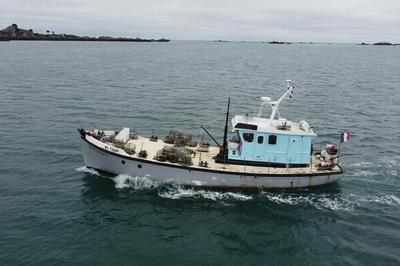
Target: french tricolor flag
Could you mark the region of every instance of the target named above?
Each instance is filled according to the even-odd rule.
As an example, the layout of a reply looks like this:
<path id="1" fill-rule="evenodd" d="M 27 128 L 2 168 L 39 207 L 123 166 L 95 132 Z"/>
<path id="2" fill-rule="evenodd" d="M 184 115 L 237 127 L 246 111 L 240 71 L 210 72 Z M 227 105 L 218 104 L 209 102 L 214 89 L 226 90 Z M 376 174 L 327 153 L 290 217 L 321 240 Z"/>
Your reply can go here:
<path id="1" fill-rule="evenodd" d="M 340 143 L 346 142 L 350 140 L 351 134 L 350 136 L 350 132 L 346 131 L 348 132 L 341 132 L 340 135 Z"/>

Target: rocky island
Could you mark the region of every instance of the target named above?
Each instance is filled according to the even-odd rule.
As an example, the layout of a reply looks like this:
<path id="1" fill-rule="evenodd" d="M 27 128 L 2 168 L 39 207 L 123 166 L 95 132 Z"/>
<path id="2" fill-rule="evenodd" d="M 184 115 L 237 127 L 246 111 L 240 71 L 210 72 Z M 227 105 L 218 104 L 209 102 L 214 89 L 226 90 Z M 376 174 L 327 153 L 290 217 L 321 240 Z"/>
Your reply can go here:
<path id="1" fill-rule="evenodd" d="M 291 42 L 287 42 L 272 40 L 274 41 L 267 42 L 270 44 L 291 44 Z"/>
<path id="2" fill-rule="evenodd" d="M 388 46 L 393 46 L 391 45 L 395 46 L 399 44 L 396 44 L 388 42 L 376 42 L 378 43 L 374 43 L 373 45 Z"/>
<path id="3" fill-rule="evenodd" d="M 0 31 L 0 41 L 22 40 L 37 41 L 35 40 L 42 41 L 98 41 L 121 42 L 169 42 L 170 40 L 162 38 L 160 39 L 148 39 L 134 38 L 116 37 L 118 38 L 108 36 L 94 37 L 84 36 L 80 36 L 68 34 L 56 34 L 52 31 L 47 30 L 46 34 L 36 33 L 31 29 L 24 29 L 18 28 L 17 24 L 13 24 Z"/>
<path id="4" fill-rule="evenodd" d="M 400 44 L 387 42 L 376 42 L 378 43 L 374 43 L 371 45 L 380 46 L 395 46 L 400 45 Z M 370 44 L 363 42 L 361 43 L 357 44 L 359 45 L 370 45 Z"/>

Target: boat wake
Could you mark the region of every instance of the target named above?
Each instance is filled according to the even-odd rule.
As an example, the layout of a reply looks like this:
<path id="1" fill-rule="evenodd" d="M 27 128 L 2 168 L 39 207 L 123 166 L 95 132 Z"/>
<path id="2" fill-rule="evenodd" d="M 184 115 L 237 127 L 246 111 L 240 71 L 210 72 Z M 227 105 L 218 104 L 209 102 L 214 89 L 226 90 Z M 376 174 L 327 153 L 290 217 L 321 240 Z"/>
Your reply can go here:
<path id="1" fill-rule="evenodd" d="M 184 187 L 171 183 L 153 181 L 147 177 L 140 177 L 136 176 L 134 177 L 127 175 L 123 174 L 112 178 L 115 184 L 115 188 L 120 189 L 148 190 L 158 189 L 158 196 L 162 198 L 178 200 L 176 199 L 186 199 L 190 198 L 195 199 L 206 199 L 215 201 L 222 200 L 239 200 L 243 201 L 252 199 L 252 196 L 245 195 L 241 193 L 229 192 L 222 192 Z"/>
<path id="2" fill-rule="evenodd" d="M 345 165 L 346 169 L 348 167 L 354 169 L 369 169 L 378 168 L 389 169 L 398 168 L 400 164 L 400 156 L 388 156 L 380 158 L 378 160 L 374 161 L 363 161 L 355 162 Z"/>
<path id="3" fill-rule="evenodd" d="M 158 195 L 163 198 L 174 199 L 183 199 L 187 198 L 200 199 L 206 199 L 214 201 L 225 200 L 232 200 L 245 201 L 253 199 L 253 196 L 244 194 L 237 192 L 223 192 L 208 190 L 202 190 L 191 188 L 185 188 L 178 186 L 171 186 L 164 190 L 159 191 Z"/>
<path id="4" fill-rule="evenodd" d="M 400 207 L 400 198 L 393 195 L 367 196 L 362 196 L 353 194 L 347 195 L 334 195 L 325 193 L 323 194 L 317 194 L 313 193 L 306 195 L 300 195 L 292 193 L 279 193 L 261 192 L 261 196 L 265 197 L 272 202 L 277 204 L 296 205 L 310 205 L 320 210 L 326 210 L 337 211 L 342 210 L 347 211 L 351 211 L 358 207 L 362 207 L 366 204 L 373 204 L 386 205 Z"/>
<path id="5" fill-rule="evenodd" d="M 162 184 L 161 182 L 157 182 L 152 180 L 147 177 L 140 177 L 136 176 L 134 177 L 124 174 L 123 174 L 116 176 L 112 179 L 115 183 L 115 187 L 118 189 L 132 188 L 136 190 L 138 190 L 153 189 L 158 187 Z"/>
<path id="6" fill-rule="evenodd" d="M 301 195 L 285 193 L 276 193 L 262 192 L 261 195 L 266 197 L 268 200 L 277 204 L 296 205 L 310 205 L 318 209 L 323 210 L 330 210 L 334 211 L 343 210 L 350 211 L 354 209 L 354 203 L 347 199 L 339 196 L 334 196 L 327 194 L 318 194 L 320 195 L 315 194 Z"/>
<path id="7" fill-rule="evenodd" d="M 367 196 L 363 196 L 352 194 L 346 195 L 325 193 L 321 194 L 311 193 L 304 195 L 305 194 L 282 192 L 262 192 L 251 194 L 246 194 L 239 192 L 226 192 L 193 188 L 184 187 L 171 183 L 165 183 L 153 181 L 146 177 L 132 177 L 128 175 L 119 175 L 113 178 L 116 189 L 125 189 L 130 188 L 136 190 L 157 189 L 159 197 L 167 199 L 179 200 L 180 199 L 203 199 L 215 201 L 245 201 L 261 199 L 266 199 L 270 202 L 281 205 L 288 205 L 292 206 L 309 205 L 321 210 L 340 211 L 351 211 L 358 207 L 362 207 L 367 204 L 373 204 L 386 205 L 400 207 L 400 198 L 393 195 Z"/>
<path id="8" fill-rule="evenodd" d="M 398 176 L 400 163 L 400 156 L 393 156 L 389 157 L 384 157 L 377 160 L 373 162 L 371 161 L 364 161 L 356 162 L 345 165 L 345 169 L 347 169 L 345 177 L 341 180 L 346 181 L 350 181 L 365 182 L 390 186 L 396 185 L 400 182 L 396 177 Z"/>
<path id="9" fill-rule="evenodd" d="M 162 198 L 175 200 L 184 199 L 203 199 L 215 201 L 244 201 L 266 199 L 273 204 L 294 206 L 309 205 L 320 210 L 339 211 L 351 211 L 359 207 L 363 207 L 369 204 L 374 204 L 400 207 L 400 198 L 392 194 L 386 195 L 369 195 L 343 194 L 321 193 L 275 192 L 268 192 L 264 191 L 251 194 L 246 194 L 239 192 L 229 192 L 210 190 L 195 188 L 184 187 L 171 183 L 154 181 L 145 176 L 141 177 L 137 176 L 134 177 L 124 174 L 112 177 L 116 189 L 150 190 L 157 189 L 157 195 Z M 77 171 L 99 176 L 100 175 L 96 170 L 83 166 L 76 169 Z"/>
<path id="10" fill-rule="evenodd" d="M 87 166 L 83 166 L 76 169 L 79 172 L 83 172 L 88 173 L 92 175 L 95 175 L 100 176 L 99 172 L 98 172 L 95 170 L 91 168 L 85 167 Z"/>
<path id="11" fill-rule="evenodd" d="M 382 196 L 363 197 L 360 197 L 360 202 L 367 202 L 380 204 L 385 205 L 396 206 L 400 207 L 400 198 L 393 195 L 384 195 Z"/>

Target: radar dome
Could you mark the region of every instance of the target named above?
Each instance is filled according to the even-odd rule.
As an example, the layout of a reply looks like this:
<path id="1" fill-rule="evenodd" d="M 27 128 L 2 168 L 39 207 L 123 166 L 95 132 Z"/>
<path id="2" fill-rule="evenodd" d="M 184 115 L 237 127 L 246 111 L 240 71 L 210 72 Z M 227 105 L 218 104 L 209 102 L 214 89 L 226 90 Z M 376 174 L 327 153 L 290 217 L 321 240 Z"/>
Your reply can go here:
<path id="1" fill-rule="evenodd" d="M 261 100 L 264 102 L 270 102 L 272 99 L 269 97 L 261 97 Z"/>

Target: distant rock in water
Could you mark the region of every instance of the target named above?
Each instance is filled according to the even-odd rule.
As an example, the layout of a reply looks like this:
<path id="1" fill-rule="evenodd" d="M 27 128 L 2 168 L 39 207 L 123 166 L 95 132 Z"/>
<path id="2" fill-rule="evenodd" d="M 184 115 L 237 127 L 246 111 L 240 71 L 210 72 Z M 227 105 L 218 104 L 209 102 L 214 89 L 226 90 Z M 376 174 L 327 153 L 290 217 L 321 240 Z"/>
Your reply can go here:
<path id="1" fill-rule="evenodd" d="M 362 43 L 357 44 L 359 45 L 370 45 L 368 43 L 362 42 Z"/>
<path id="2" fill-rule="evenodd" d="M 384 46 L 395 45 L 397 44 L 393 44 L 389 42 L 378 42 L 373 44 L 374 45 L 381 45 Z"/>
<path id="3" fill-rule="evenodd" d="M 169 42 L 170 40 L 165 38 L 157 39 L 148 39 L 134 38 L 116 37 L 118 38 L 107 36 L 96 37 L 82 36 L 73 35 L 65 34 L 56 34 L 52 31 L 47 30 L 45 34 L 36 33 L 31 29 L 27 30 L 18 28 L 17 24 L 13 24 L 0 31 L 0 41 L 21 40 L 29 40 L 52 41 L 98 41 L 121 42 Z"/>
<path id="4" fill-rule="evenodd" d="M 291 44 L 291 42 L 287 42 L 275 41 L 276 40 L 267 43 L 272 44 Z"/>

